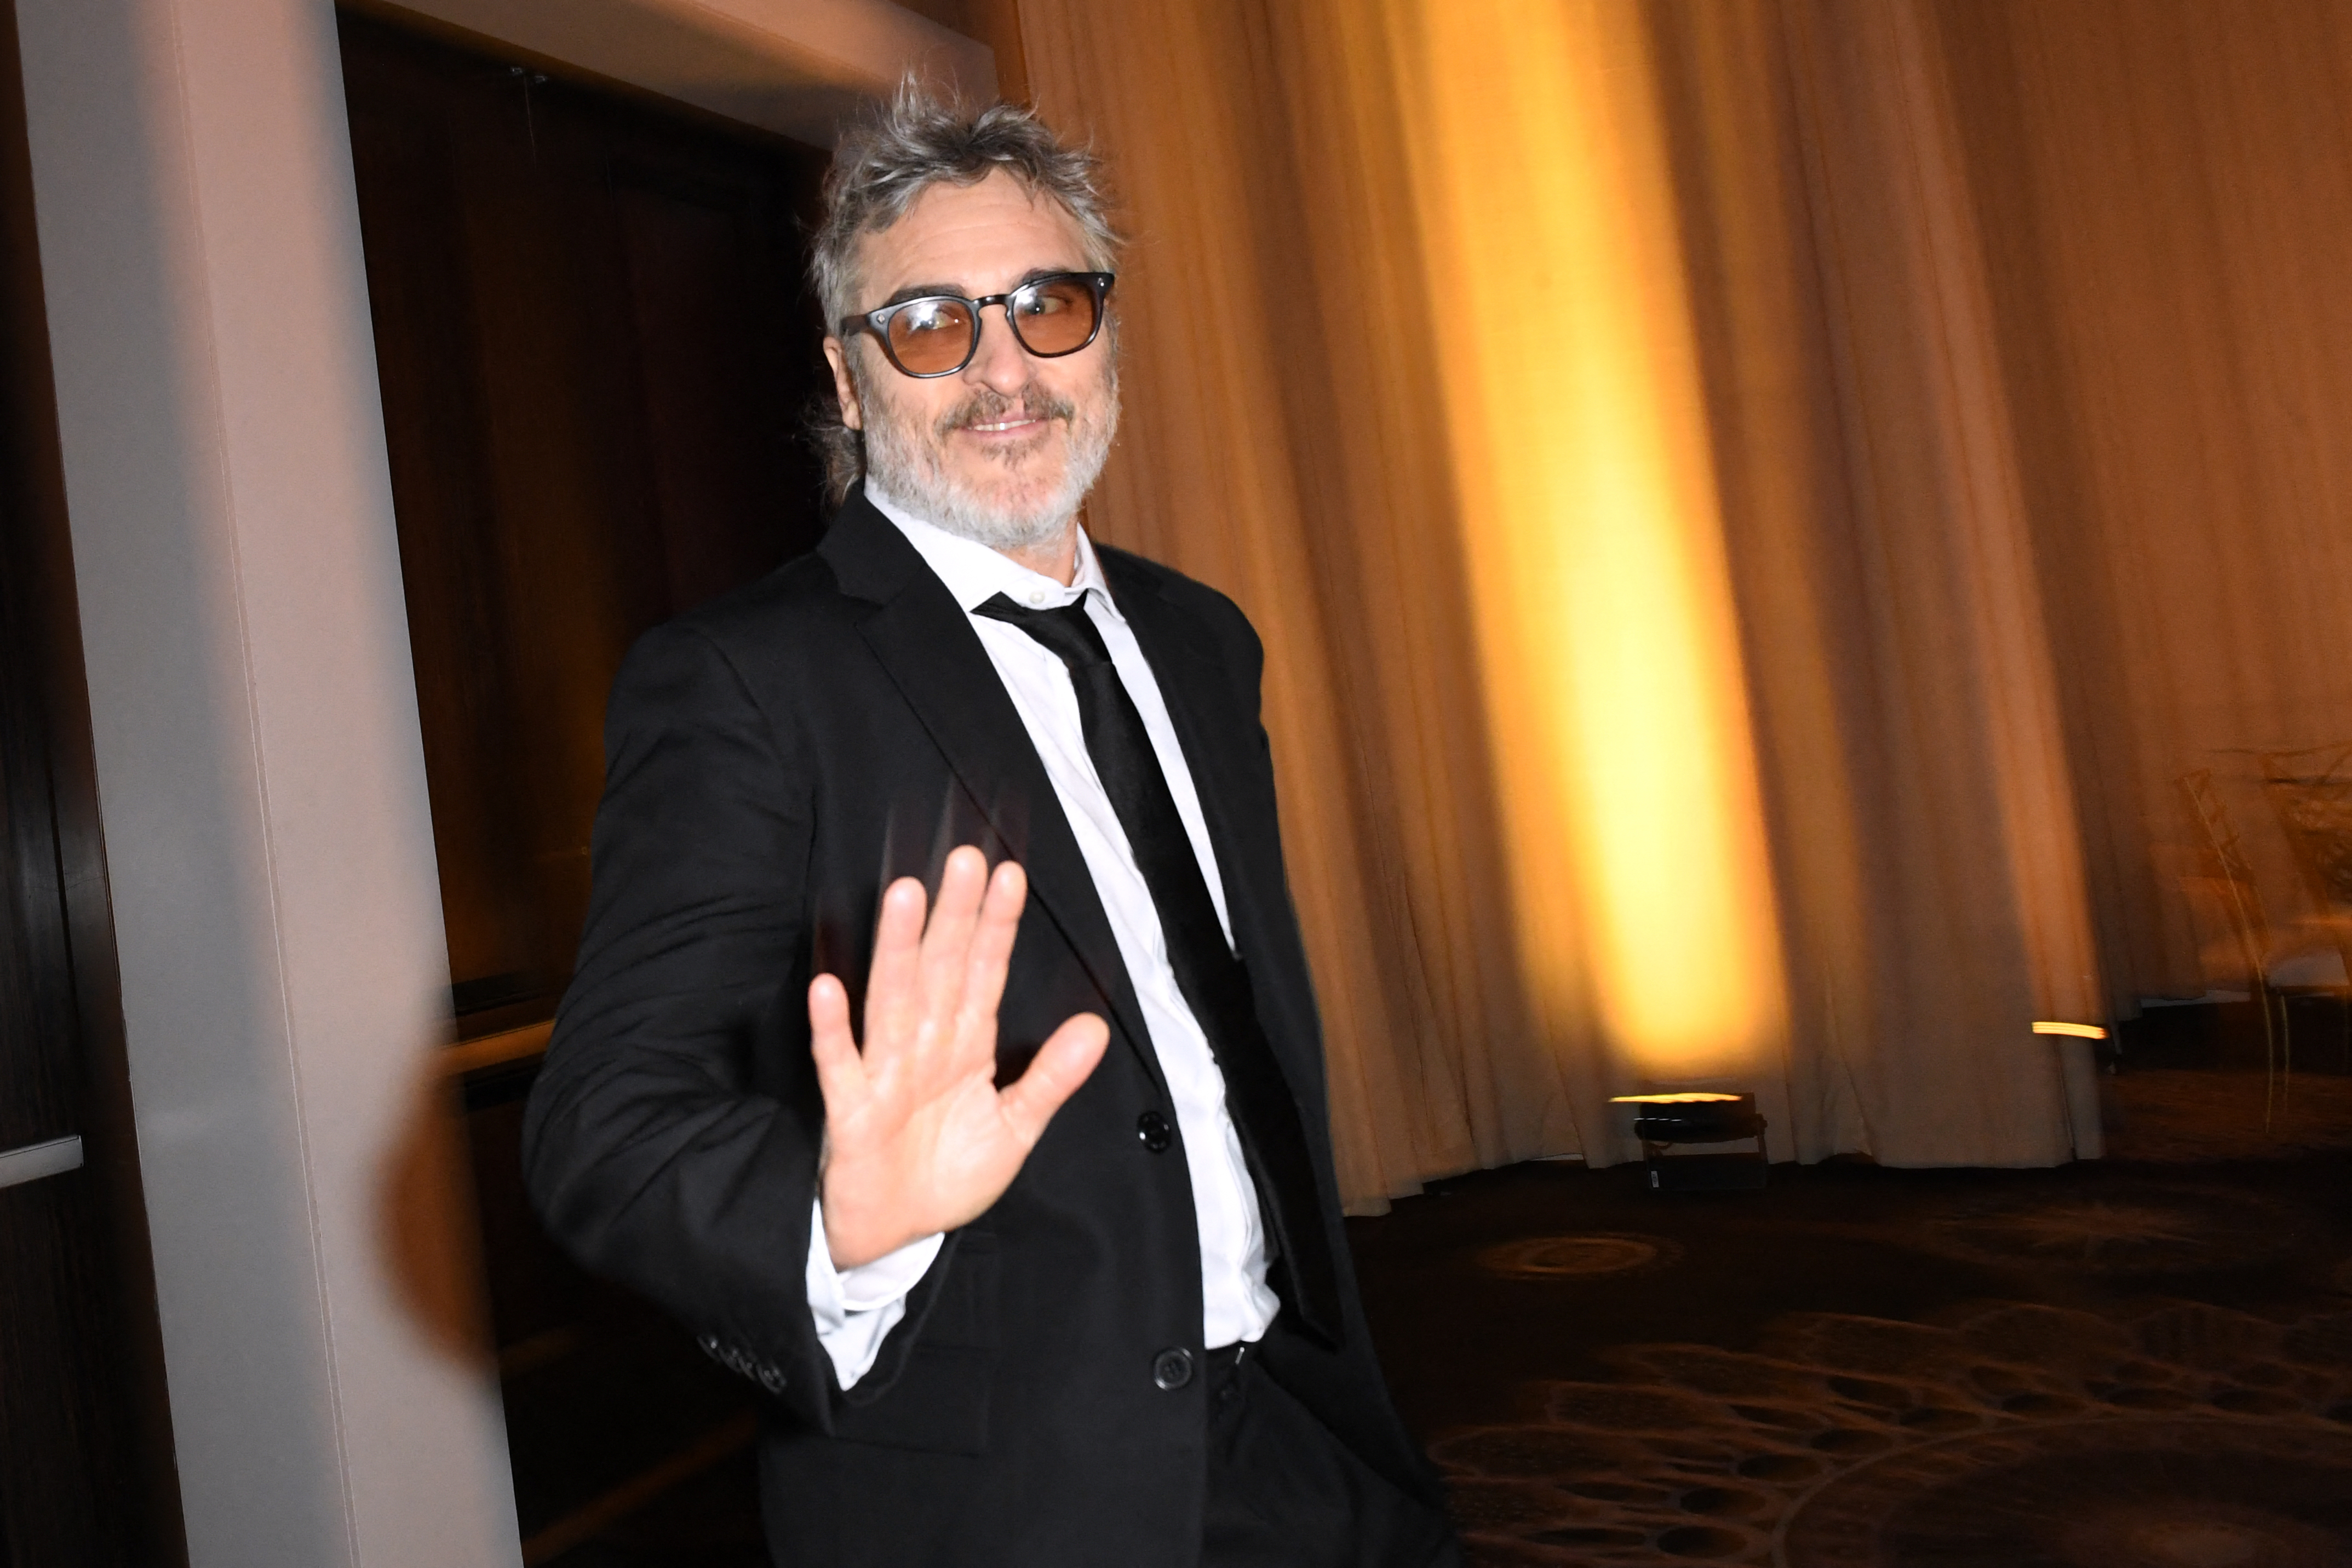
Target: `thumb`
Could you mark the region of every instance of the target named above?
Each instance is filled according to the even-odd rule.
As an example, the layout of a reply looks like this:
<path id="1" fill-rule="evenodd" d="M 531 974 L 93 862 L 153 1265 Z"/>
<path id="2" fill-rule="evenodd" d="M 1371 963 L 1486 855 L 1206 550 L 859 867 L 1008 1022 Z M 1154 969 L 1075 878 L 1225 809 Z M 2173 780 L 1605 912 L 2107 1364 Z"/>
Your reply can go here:
<path id="1" fill-rule="evenodd" d="M 1106 1053 L 1109 1028 L 1102 1018 L 1087 1012 L 1070 1018 L 1045 1041 L 1021 1077 L 999 1093 L 999 1113 L 1026 1146 L 1034 1146 L 1054 1114 L 1084 1082 Z"/>

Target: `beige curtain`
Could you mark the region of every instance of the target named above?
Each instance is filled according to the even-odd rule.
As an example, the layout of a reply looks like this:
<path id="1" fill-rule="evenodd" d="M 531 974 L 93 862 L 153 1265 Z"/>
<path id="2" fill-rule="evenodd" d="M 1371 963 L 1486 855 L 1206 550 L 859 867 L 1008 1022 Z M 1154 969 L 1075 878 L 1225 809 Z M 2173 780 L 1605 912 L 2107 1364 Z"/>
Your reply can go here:
<path id="1" fill-rule="evenodd" d="M 2223 8 L 2128 0 L 1550 0 L 1648 85 L 1612 96 L 1611 137 L 1666 147 L 1682 288 L 1700 370 L 1699 410 L 1770 872 L 1786 1019 L 1751 1072 L 1781 1158 L 1862 1150 L 1891 1164 L 2039 1164 L 2098 1150 L 2087 1049 L 2030 1032 L 2033 1020 L 2099 1021 L 2137 989 L 2197 988 L 2200 941 L 2177 896 L 2170 776 L 2228 748 L 2347 737 L 2342 603 L 2352 551 L 2336 512 L 2352 495 L 2330 418 L 2346 405 L 2352 318 L 2323 275 L 2352 202 L 2341 102 L 2348 24 L 2323 0 Z M 1432 257 L 1450 254 L 1411 172 L 1426 126 L 1431 0 L 1140 0 L 1105 15 L 1075 0 L 1021 0 L 1027 82 L 1045 111 L 1114 156 L 1137 240 L 1123 277 L 1129 421 L 1091 525 L 1232 591 L 1264 631 L 1292 874 L 1325 1005 L 1343 1183 L 1360 1212 L 1439 1174 L 1545 1155 L 1612 1162 L 1631 1153 L 1606 1098 L 1641 1079 L 1592 995 L 1530 973 L 1527 878 L 1512 875 L 1513 736 L 1496 730 L 1471 563 L 1488 547 L 1477 446 L 1446 401 L 1465 319 Z M 1540 34 L 1496 0 L 1495 47 Z M 1543 105 L 1496 105 L 1546 135 Z"/>
<path id="2" fill-rule="evenodd" d="M 1341 1182 L 1352 1208 L 1372 1212 L 1433 1176 L 1576 1147 L 1559 1077 L 1515 1014 L 1507 912 L 1477 905 L 1485 869 L 1476 710 L 1455 711 L 1465 666 L 1449 552 L 1398 538 L 1404 558 L 1343 577 L 1329 543 L 1377 529 L 1405 507 L 1431 455 L 1403 441 L 1398 486 L 1360 482 L 1329 438 L 1352 411 L 1316 403 L 1336 384 L 1311 300 L 1318 261 L 1303 226 L 1280 106 L 1287 98 L 1263 13 L 1179 4 L 1128 5 L 1111 27 L 1095 7 L 1035 2 L 1021 8 L 1028 78 L 1040 106 L 1061 125 L 1095 136 L 1115 159 L 1134 241 L 1123 270 L 1123 373 L 1129 421 L 1087 520 L 1099 536 L 1154 556 L 1234 593 L 1267 643 L 1266 720 L 1276 746 L 1292 881 L 1323 1003 Z M 1364 697 L 1372 667 L 1411 675 L 1415 653 L 1391 639 L 1397 631 L 1433 643 L 1421 674 L 1425 700 L 1394 713 Z M 1453 906 L 1415 898 L 1424 858 L 1475 868 L 1444 889 Z M 1425 606 L 1402 627 L 1381 612 L 1401 597 Z M 1370 417 L 1391 423 L 1410 415 L 1370 399 Z M 1411 378 L 1410 364 L 1379 366 L 1382 386 Z M 1424 517 L 1444 528 L 1443 505 L 1425 503 Z"/>
<path id="3" fill-rule="evenodd" d="M 2200 921 L 2179 880 L 2206 869 L 2173 779 L 2211 767 L 2254 857 L 2266 900 L 2281 921 L 2315 914 L 2256 779 L 2252 754 L 2352 739 L 2352 304 L 2341 277 L 2352 230 L 2352 12 L 2336 0 L 1948 0 L 1938 5 L 1985 240 L 2019 442 L 2065 689 L 2097 924 L 2115 1003 L 2243 983 L 2224 931 Z"/>
<path id="4" fill-rule="evenodd" d="M 1855 1146 L 1898 1164 L 2034 1164 L 2098 1151 L 2095 1089 L 2083 1047 L 2031 1034 L 2031 1022 L 2102 1017 L 2062 715 L 1972 208 L 1931 16 L 1887 0 L 1728 1 L 1655 7 L 1661 58 L 1684 148 L 1679 172 L 1714 363 L 1714 421 L 1753 684 L 1763 719 L 1791 970 L 1790 1076 L 1801 1155 Z"/>
<path id="5" fill-rule="evenodd" d="M 1357 120 L 1357 101 L 1325 72 L 1334 37 L 1295 13 L 1180 4 L 1129 5 L 1112 28 L 1094 7 L 1032 0 L 1021 9 L 1027 73 L 1039 105 L 1060 124 L 1094 136 L 1114 158 L 1134 238 L 1121 279 L 1128 425 L 1088 518 L 1096 531 L 1226 589 L 1248 610 L 1268 643 L 1267 719 L 1276 745 L 1292 880 L 1323 1000 L 1341 1179 L 1353 1208 L 1370 1213 L 1433 1176 L 1583 1147 L 1575 1113 L 1602 1100 L 1583 1062 L 1550 1051 L 1530 1026 L 1516 962 L 1443 444 L 1429 439 L 1432 340 L 1409 312 L 1418 300 L 1410 217 L 1376 144 L 1390 128 Z M 1326 178 L 1310 188 L 1300 173 L 1302 149 Z"/>

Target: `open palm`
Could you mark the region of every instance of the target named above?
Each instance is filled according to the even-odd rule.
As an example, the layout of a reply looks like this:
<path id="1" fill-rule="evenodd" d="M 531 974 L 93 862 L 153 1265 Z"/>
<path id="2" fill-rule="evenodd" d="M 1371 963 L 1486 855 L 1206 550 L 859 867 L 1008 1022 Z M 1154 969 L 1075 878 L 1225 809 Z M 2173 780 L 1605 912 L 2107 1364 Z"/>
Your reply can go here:
<path id="1" fill-rule="evenodd" d="M 846 991 L 835 976 L 819 976 L 809 987 L 812 1050 L 827 1113 L 820 1193 L 826 1239 L 836 1269 L 856 1268 L 920 1238 L 964 1225 L 990 1207 L 1010 1184 L 1053 1115 L 1092 1071 L 1108 1044 L 1108 1025 L 1093 1013 L 1069 1018 L 1047 1040 L 1020 1079 L 1001 1090 L 995 1086 L 997 1013 L 1027 886 L 1020 866 L 1006 861 L 991 876 L 982 852 L 967 845 L 950 852 L 927 923 L 924 887 L 909 877 L 886 889 L 867 988 L 863 1048 L 853 1035 Z"/>

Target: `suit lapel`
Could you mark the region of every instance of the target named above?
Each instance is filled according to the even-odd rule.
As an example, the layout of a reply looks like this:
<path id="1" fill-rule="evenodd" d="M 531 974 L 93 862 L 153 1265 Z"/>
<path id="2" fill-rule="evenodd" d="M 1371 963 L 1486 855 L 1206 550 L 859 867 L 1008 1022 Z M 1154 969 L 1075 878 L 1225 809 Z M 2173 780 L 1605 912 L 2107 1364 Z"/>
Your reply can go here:
<path id="1" fill-rule="evenodd" d="M 1104 996 L 1157 1086 L 1166 1089 L 1132 987 L 1089 871 L 1021 718 L 961 608 L 897 528 L 854 491 L 820 546 L 845 592 L 875 607 L 858 624 L 863 638 L 939 748 L 967 794 L 1027 874 L 1032 896 L 1047 911 Z"/>

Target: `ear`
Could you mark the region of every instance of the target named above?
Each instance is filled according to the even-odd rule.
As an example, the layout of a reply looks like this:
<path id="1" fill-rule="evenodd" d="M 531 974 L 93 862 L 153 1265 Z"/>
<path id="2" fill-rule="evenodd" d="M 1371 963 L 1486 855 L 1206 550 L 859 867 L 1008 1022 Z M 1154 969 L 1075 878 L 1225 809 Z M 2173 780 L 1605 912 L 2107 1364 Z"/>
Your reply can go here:
<path id="1" fill-rule="evenodd" d="M 833 374 L 843 422 L 846 427 L 855 430 L 863 430 L 862 410 L 847 364 L 848 346 L 837 338 L 828 335 L 823 341 L 823 350 Z"/>

